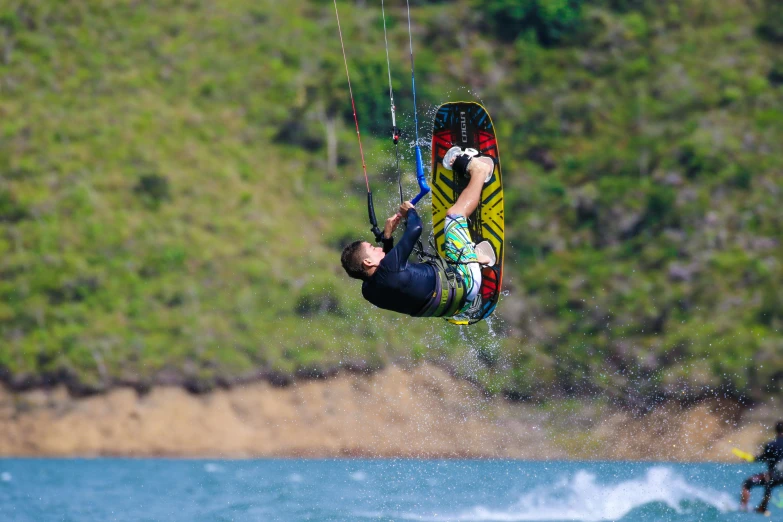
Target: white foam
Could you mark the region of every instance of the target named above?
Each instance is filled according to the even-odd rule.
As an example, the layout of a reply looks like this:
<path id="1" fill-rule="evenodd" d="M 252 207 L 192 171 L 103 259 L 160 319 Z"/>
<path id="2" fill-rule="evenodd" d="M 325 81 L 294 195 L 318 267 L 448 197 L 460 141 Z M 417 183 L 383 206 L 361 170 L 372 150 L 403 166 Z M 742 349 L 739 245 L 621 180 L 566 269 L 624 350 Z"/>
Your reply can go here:
<path id="1" fill-rule="evenodd" d="M 7 472 L 3 472 L 1 473 L 0 474 L 0 481 L 6 482 L 10 482 L 12 479 L 12 477 L 11 473 Z"/>
<path id="2" fill-rule="evenodd" d="M 293 473 L 289 475 L 288 480 L 293 483 L 299 483 L 303 482 L 303 476 L 297 473 Z"/>
<path id="3" fill-rule="evenodd" d="M 360 470 L 350 474 L 351 479 L 355 481 L 363 481 L 367 479 L 367 474 L 364 472 Z"/>
<path id="4" fill-rule="evenodd" d="M 204 470 L 209 473 L 219 473 L 225 471 L 222 467 L 217 464 L 213 463 L 206 463 L 204 466 Z"/>
<path id="5" fill-rule="evenodd" d="M 713 507 L 722 512 L 735 509 L 737 505 L 729 494 L 707 488 L 703 488 L 690 484 L 671 469 L 663 466 L 657 466 L 648 470 L 642 478 L 629 480 L 614 484 L 600 484 L 593 472 L 579 471 L 572 477 L 567 477 L 552 485 L 538 487 L 521 497 L 517 503 L 506 509 L 478 506 L 454 515 L 440 514 L 425 515 L 407 514 L 402 518 L 421 521 L 450 520 L 468 522 L 505 522 L 562 520 L 595 522 L 621 519 L 633 510 L 652 503 L 664 504 L 679 513 L 683 513 L 687 503 L 696 501 Z"/>

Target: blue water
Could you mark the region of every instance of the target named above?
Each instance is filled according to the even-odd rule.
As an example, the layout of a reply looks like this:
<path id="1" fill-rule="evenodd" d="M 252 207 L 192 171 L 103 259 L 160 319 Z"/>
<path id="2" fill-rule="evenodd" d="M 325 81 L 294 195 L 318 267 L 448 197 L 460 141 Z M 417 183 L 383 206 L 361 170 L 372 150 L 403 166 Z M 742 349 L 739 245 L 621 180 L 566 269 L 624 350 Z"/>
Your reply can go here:
<path id="1" fill-rule="evenodd" d="M 752 465 L 616 463 L 487 461 L 341 460 L 263 460 L 237 461 L 96 459 L 92 460 L 0 459 L 0 521 L 55 521 L 59 522 L 152 521 L 529 521 L 581 520 L 664 521 L 720 521 L 763 520 L 757 515 L 736 512 L 739 487 L 744 477 L 761 469 Z M 772 506 L 773 520 L 783 516 L 783 509 Z M 761 491 L 754 491 L 753 502 L 758 502 Z"/>

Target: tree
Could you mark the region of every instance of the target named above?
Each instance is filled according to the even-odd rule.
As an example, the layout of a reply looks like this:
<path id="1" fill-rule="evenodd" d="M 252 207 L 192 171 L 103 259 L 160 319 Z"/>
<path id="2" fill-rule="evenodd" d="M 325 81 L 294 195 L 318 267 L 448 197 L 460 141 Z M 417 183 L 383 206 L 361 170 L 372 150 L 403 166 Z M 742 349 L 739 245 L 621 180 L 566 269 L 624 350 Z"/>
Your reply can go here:
<path id="1" fill-rule="evenodd" d="M 565 44 L 576 39 L 583 29 L 583 14 L 582 10 L 583 0 L 491 0 L 477 2 L 476 6 L 484 12 L 498 37 L 504 40 L 512 41 L 522 34 L 532 31 L 541 45 L 548 47 Z"/>

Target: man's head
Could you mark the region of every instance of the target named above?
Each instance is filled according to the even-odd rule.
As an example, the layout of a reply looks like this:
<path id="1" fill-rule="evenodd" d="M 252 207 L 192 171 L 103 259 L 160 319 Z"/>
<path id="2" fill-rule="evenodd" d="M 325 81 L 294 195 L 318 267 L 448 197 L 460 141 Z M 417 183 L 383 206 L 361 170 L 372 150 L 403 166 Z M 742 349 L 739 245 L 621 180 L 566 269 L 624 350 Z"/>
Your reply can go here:
<path id="1" fill-rule="evenodd" d="M 780 436 L 783 436 L 783 420 L 776 422 L 775 430 L 776 434 Z"/>
<path id="2" fill-rule="evenodd" d="M 365 280 L 374 273 L 375 269 L 385 256 L 382 248 L 372 246 L 369 242 L 355 241 L 344 248 L 341 257 L 341 263 L 347 274 L 351 277 L 357 279 Z"/>

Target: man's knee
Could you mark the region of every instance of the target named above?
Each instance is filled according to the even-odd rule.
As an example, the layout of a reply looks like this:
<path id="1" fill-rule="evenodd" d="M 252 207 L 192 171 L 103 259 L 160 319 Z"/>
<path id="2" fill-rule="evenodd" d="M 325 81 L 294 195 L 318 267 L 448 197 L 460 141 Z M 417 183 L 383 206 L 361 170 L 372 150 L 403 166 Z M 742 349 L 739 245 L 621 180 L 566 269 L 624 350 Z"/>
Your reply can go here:
<path id="1" fill-rule="evenodd" d="M 749 477 L 744 481 L 743 486 L 744 489 L 750 489 L 755 486 L 763 485 L 765 481 L 765 477 L 764 474 L 754 475 Z"/>

